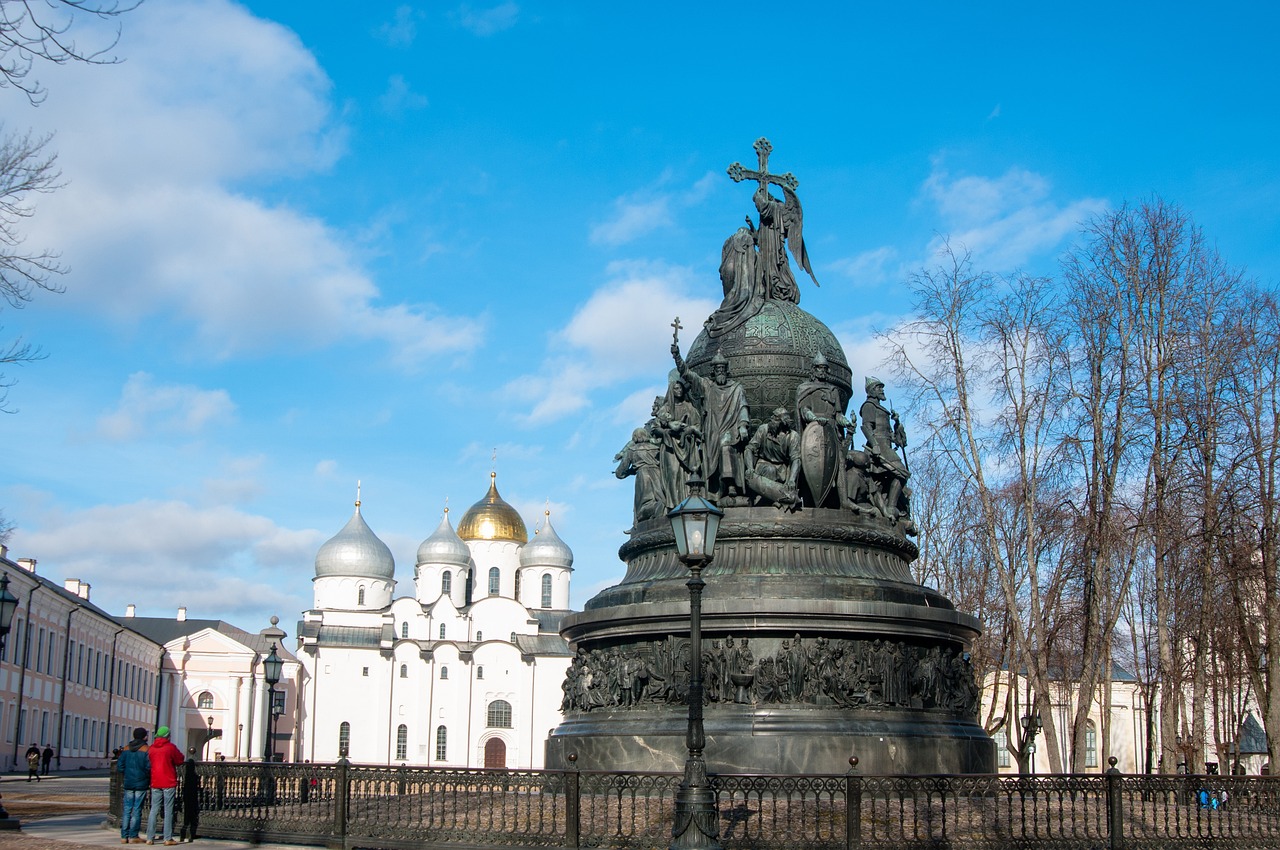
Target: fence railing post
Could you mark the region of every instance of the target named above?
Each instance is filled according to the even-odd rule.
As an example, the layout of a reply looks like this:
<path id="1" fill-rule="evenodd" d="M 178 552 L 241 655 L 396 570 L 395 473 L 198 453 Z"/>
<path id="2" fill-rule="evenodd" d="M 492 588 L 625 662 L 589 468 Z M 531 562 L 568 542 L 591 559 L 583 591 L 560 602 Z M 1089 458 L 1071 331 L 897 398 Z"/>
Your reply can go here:
<path id="1" fill-rule="evenodd" d="M 565 846 L 571 850 L 577 850 L 580 846 L 580 773 L 576 763 L 578 759 L 577 753 L 571 753 L 566 756 L 570 766 L 566 774 L 566 790 L 565 794 L 566 816 L 566 833 Z"/>
<path id="2" fill-rule="evenodd" d="M 846 805 L 846 850 L 856 850 L 861 847 L 861 829 L 862 783 L 861 778 L 857 771 L 858 758 L 852 755 L 849 759 L 850 768 L 846 775 L 845 791 Z"/>
<path id="3" fill-rule="evenodd" d="M 338 847 L 345 847 L 348 828 L 348 810 L 350 793 L 348 768 L 350 763 L 346 757 L 340 757 L 336 764 L 335 786 L 334 790 L 335 798 L 334 814 L 335 820 L 334 829 Z"/>
<path id="4" fill-rule="evenodd" d="M 1122 774 L 1116 767 L 1117 759 L 1114 755 L 1108 759 L 1110 767 L 1106 772 L 1105 785 L 1109 845 L 1110 850 L 1122 850 L 1124 843 L 1124 833 L 1122 795 Z"/>

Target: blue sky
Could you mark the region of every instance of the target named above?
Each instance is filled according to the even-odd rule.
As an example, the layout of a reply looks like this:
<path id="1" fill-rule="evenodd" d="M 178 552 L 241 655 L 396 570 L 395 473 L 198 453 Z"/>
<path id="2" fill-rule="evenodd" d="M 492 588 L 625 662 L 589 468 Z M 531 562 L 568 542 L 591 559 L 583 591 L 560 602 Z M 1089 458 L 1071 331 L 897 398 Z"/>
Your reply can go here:
<path id="1" fill-rule="evenodd" d="M 367 521 L 395 552 L 400 594 L 412 593 L 413 554 L 448 502 L 455 517 L 484 494 L 495 446 L 500 489 L 533 526 L 549 503 L 555 528 L 576 552 L 575 607 L 623 575 L 616 553 L 630 524 L 631 484 L 614 480 L 611 461 L 665 380 L 672 316 L 694 329 L 719 300 L 719 246 L 751 209 L 750 190 L 724 176 L 733 160 L 752 165 L 755 138 L 773 140 L 773 167 L 799 177 L 809 249 L 821 288 L 802 280 L 802 305 L 838 332 L 857 376 L 878 370 L 874 328 L 890 328 L 910 312 L 903 282 L 948 235 L 993 270 L 1050 272 L 1086 217 L 1155 193 L 1188 209 L 1227 258 L 1270 286 L 1280 279 L 1280 80 L 1274 43 L 1280 17 L 1271 4 L 799 4 L 580 3 L 364 4 L 151 0 L 124 18 L 118 65 L 39 68 L 49 99 L 36 109 L 12 91 L 0 91 L 5 128 L 53 132 L 66 187 L 39 202 L 27 241 L 62 251 L 67 291 L 0 315 L 6 337 L 20 333 L 50 356 L 15 372 L 0 472 L 0 505 L 16 527 L 9 556 L 37 558 L 45 575 L 91 582 L 94 601 L 115 612 L 134 602 L 140 615 L 221 617 L 256 631 L 275 613 L 289 626 L 310 602 L 314 550 L 347 521 L 359 478 Z"/>

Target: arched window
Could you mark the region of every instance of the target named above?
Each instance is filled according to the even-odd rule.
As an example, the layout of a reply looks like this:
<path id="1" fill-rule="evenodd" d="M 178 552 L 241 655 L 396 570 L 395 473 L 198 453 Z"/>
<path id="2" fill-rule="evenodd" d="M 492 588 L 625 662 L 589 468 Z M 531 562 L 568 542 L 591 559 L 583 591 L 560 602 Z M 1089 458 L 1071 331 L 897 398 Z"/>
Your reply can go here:
<path id="1" fill-rule="evenodd" d="M 495 596 L 500 594 L 500 570 L 496 566 L 489 569 L 488 592 L 489 596 Z"/>
<path id="2" fill-rule="evenodd" d="M 440 671 L 440 680 L 446 680 L 449 678 L 448 673 L 448 666 L 441 666 Z"/>
<path id="3" fill-rule="evenodd" d="M 202 710 L 207 709 L 212 709 L 214 706 L 214 699 L 211 692 L 205 691 L 198 695 L 197 704 L 198 708 Z"/>
<path id="4" fill-rule="evenodd" d="M 491 727 L 506 728 L 512 728 L 512 709 L 510 703 L 504 700 L 495 700 L 489 704 L 487 710 L 487 726 Z"/>
<path id="5" fill-rule="evenodd" d="M 476 671 L 476 679 L 484 679 L 484 670 L 483 666 L 477 666 Z"/>
<path id="6" fill-rule="evenodd" d="M 998 767 L 1010 767 L 1011 763 L 1010 752 L 1008 748 L 1008 734 L 1006 729 L 1002 727 L 994 733 L 993 737 L 995 741 L 997 748 Z"/>
<path id="7" fill-rule="evenodd" d="M 407 664 L 400 664 L 400 678 L 408 678 Z"/>
<path id="8" fill-rule="evenodd" d="M 396 759 L 404 761 L 407 757 L 407 744 L 408 730 L 406 725 L 400 724 L 397 731 L 396 754 Z"/>
<path id="9" fill-rule="evenodd" d="M 350 750 L 350 724 L 344 721 L 340 724 L 339 731 L 338 754 L 340 758 L 345 758 L 349 756 Z"/>
<path id="10" fill-rule="evenodd" d="M 365 605 L 365 589 L 363 586 L 358 588 L 357 600 L 357 604 L 361 606 Z"/>
<path id="11" fill-rule="evenodd" d="M 447 570 L 442 573 L 441 580 L 441 594 L 446 596 L 451 594 L 452 584 L 452 572 Z"/>
<path id="12" fill-rule="evenodd" d="M 441 761 L 447 760 L 447 728 L 443 725 L 439 725 L 436 731 L 436 749 L 435 756 L 436 760 Z"/>
<path id="13" fill-rule="evenodd" d="M 1094 768 L 1098 767 L 1097 733 L 1095 723 L 1091 720 L 1087 720 L 1085 734 L 1085 768 Z"/>
<path id="14" fill-rule="evenodd" d="M 541 579 L 541 608 L 552 608 L 552 578 L 550 574 L 544 574 Z"/>
<path id="15" fill-rule="evenodd" d="M 439 639 L 443 640 L 446 636 L 446 624 L 441 623 L 438 631 Z"/>
<path id="16" fill-rule="evenodd" d="M 408 639 L 409 635 L 409 623 L 405 620 L 401 625 L 401 639 Z"/>

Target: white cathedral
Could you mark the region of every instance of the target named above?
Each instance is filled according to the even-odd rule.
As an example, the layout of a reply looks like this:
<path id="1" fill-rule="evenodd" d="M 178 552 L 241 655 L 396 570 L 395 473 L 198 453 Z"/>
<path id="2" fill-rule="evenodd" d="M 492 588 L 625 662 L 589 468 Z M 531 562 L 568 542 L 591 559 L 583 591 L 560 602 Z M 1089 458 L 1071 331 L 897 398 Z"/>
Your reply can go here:
<path id="1" fill-rule="evenodd" d="M 446 510 L 439 526 L 417 549 L 413 595 L 395 597 L 394 561 L 389 550 L 362 518 L 359 499 L 349 523 L 316 553 L 313 609 L 304 612 L 298 627 L 298 654 L 303 671 L 299 758 L 325 764 L 344 756 L 355 763 L 452 767 L 542 768 L 547 735 L 561 720 L 562 684 L 572 656 L 558 629 L 568 611 L 573 554 L 552 528 L 549 514 L 531 542 L 520 514 L 499 496 L 492 472 L 488 494 L 464 513 L 455 533 Z"/>

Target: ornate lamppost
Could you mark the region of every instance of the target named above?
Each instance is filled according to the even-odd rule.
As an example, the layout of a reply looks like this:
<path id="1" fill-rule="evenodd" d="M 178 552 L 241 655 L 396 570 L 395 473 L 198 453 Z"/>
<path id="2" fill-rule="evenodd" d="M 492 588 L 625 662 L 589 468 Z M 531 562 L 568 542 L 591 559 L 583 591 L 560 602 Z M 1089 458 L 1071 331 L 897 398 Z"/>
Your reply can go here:
<path id="1" fill-rule="evenodd" d="M 690 495 L 668 514 L 674 535 L 678 558 L 689 568 L 690 616 L 688 714 L 686 741 L 687 751 L 683 780 L 675 795 L 675 815 L 670 850 L 720 850 L 718 839 L 718 816 L 714 795 L 707 778 L 703 753 L 704 747 L 702 659 L 701 636 L 701 596 L 705 583 L 701 576 L 702 569 L 713 559 L 715 539 L 724 512 L 703 497 L 701 480 L 692 479 L 688 482 Z"/>
<path id="2" fill-rule="evenodd" d="M 215 718 L 211 715 L 207 717 L 207 732 L 204 750 L 204 757 L 205 761 L 209 761 L 209 745 L 213 737 L 213 725 Z"/>
<path id="3" fill-rule="evenodd" d="M 1021 726 L 1024 734 L 1025 748 L 1030 774 L 1035 775 L 1035 754 L 1037 750 L 1035 742 L 1037 735 L 1043 730 L 1043 721 L 1040 713 L 1037 709 L 1033 714 L 1024 714 L 1020 719 Z"/>
<path id="4" fill-rule="evenodd" d="M 19 603 L 18 598 L 8 591 L 9 578 L 6 572 L 0 575 L 0 653 L 3 653 L 8 635 L 11 629 L 14 616 Z M 16 827 L 17 819 L 11 817 L 0 802 L 0 821 L 6 822 L 4 826 Z"/>
<path id="5" fill-rule="evenodd" d="M 274 704 L 275 685 L 280 681 L 283 662 L 277 654 L 277 646 L 273 643 L 270 648 L 270 652 L 263 662 L 263 669 L 264 679 L 268 686 L 268 729 L 267 740 L 264 750 L 264 762 L 273 762 L 274 730 L 275 721 Z"/>

